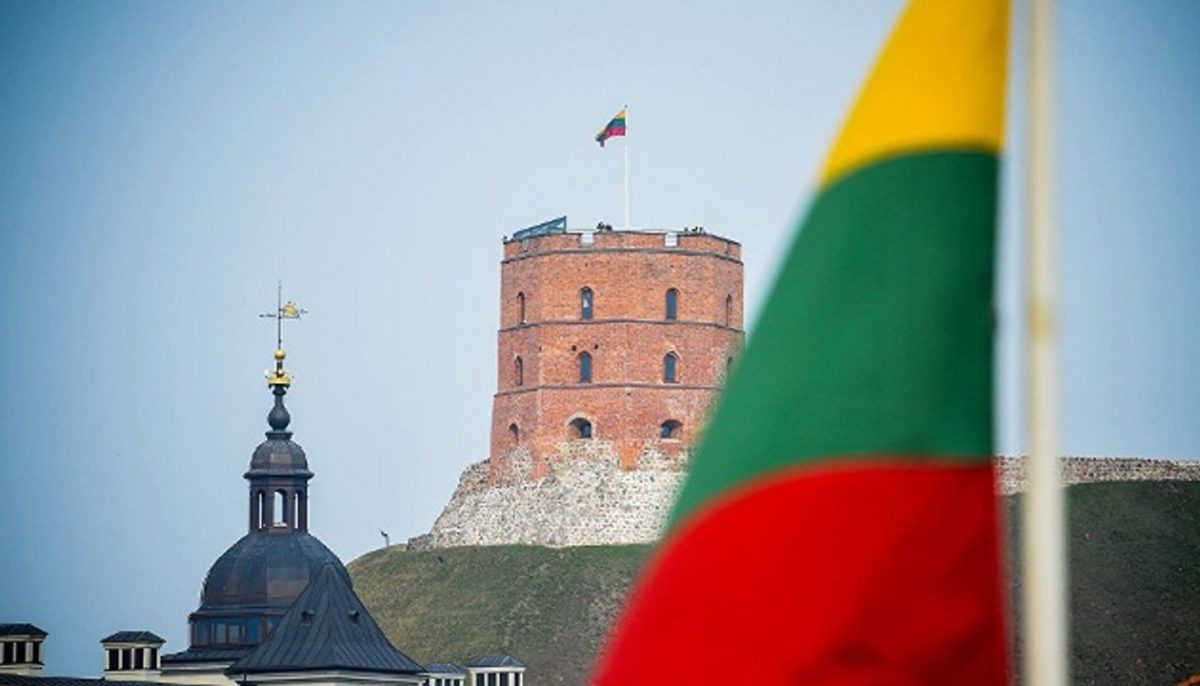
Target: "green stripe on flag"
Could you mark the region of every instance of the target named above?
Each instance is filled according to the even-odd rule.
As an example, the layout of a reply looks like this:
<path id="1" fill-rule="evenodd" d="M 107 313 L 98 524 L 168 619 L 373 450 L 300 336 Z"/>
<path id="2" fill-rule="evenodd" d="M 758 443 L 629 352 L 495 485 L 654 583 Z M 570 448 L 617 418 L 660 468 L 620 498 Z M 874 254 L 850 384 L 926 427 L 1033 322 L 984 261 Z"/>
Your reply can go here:
<path id="1" fill-rule="evenodd" d="M 929 458 L 979 459 L 992 451 L 992 299 L 997 160 L 993 153 L 948 151 L 905 155 L 863 167 L 827 187 L 816 200 L 792 248 L 698 450 L 671 519 L 672 524 L 718 494 L 779 467 L 822 459 L 885 454 Z"/>

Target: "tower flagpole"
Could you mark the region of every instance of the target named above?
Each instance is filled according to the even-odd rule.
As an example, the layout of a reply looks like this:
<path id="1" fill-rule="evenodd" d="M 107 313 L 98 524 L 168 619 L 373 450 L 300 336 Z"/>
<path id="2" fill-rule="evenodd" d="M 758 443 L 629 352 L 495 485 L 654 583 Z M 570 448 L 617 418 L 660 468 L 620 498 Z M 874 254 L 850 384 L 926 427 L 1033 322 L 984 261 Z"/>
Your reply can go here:
<path id="1" fill-rule="evenodd" d="M 623 137 L 624 166 L 623 183 L 624 228 L 627 230 L 631 228 L 630 219 L 629 180 L 629 129 L 628 108 L 627 104 L 624 109 L 625 117 L 625 133 Z"/>
<path id="2" fill-rule="evenodd" d="M 1023 620 L 1025 655 L 1024 682 L 1032 686 L 1066 686 L 1069 672 L 1067 643 L 1065 507 L 1059 467 L 1057 312 L 1057 255 L 1054 113 L 1055 81 L 1054 0 L 1032 0 L 1030 8 L 1030 67 L 1028 161 L 1028 313 L 1029 455 L 1026 467 L 1028 484 L 1023 511 Z"/>

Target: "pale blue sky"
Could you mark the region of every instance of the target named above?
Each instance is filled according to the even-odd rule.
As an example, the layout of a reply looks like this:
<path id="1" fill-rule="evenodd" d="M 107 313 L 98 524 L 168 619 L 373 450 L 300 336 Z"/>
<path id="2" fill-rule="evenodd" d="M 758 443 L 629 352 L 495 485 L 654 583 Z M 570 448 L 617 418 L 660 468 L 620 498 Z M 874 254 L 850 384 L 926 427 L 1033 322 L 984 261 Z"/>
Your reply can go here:
<path id="1" fill-rule="evenodd" d="M 744 242 L 747 308 L 754 312 L 811 192 L 816 169 L 901 4 L 896 0 L 849 3 L 315 3 L 0 3 L 0 543 L 0 621 L 34 621 L 51 633 L 46 655 L 49 673 L 96 674 L 101 670 L 99 638 L 116 629 L 153 629 L 180 650 L 207 566 L 245 530 L 245 468 L 271 403 L 261 373 L 269 365 L 274 331 L 255 315 L 272 307 L 276 278 L 311 315 L 286 334 L 297 382 L 289 398 L 295 432 L 317 474 L 312 486 L 312 529 L 346 562 L 379 544 L 380 527 L 399 540 L 429 528 L 466 464 L 486 457 L 495 356 L 501 235 L 564 213 L 581 228 L 620 218 L 620 146 L 598 149 L 591 137 L 622 104 L 629 104 L 634 224 L 672 228 L 697 224 Z M 1199 196 L 1195 165 L 1200 156 L 1200 2 L 1064 2 L 1061 17 L 1060 155 L 1063 259 L 1063 445 L 1071 455 L 1200 457 Z M 1023 137 L 1017 96 L 1005 173 L 998 385 L 999 450 L 1020 451 L 1019 174 Z M 1024 58 L 1016 56 L 1013 92 L 1023 87 Z"/>

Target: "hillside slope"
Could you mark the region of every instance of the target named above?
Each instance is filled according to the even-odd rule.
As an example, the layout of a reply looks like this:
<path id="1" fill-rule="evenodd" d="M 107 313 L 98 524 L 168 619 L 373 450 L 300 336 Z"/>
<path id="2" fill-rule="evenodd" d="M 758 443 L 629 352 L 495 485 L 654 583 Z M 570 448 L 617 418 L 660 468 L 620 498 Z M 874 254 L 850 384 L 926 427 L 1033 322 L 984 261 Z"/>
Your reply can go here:
<path id="1" fill-rule="evenodd" d="M 485 654 L 503 650 L 528 662 L 530 686 L 581 683 L 632 579 L 651 550 L 647 545 L 550 549 L 532 546 L 464 547 L 423 552 L 377 551 L 350 563 L 356 590 L 396 645 L 420 661 L 449 660 L 461 662 Z M 1074 683 L 1090 686 L 1169 686 L 1200 672 L 1200 482 L 1130 482 L 1076 485 L 1069 489 Z M 1020 496 L 1007 498 L 1010 533 L 1019 532 Z M 1020 592 L 1019 579 L 1013 579 L 1014 597 Z M 1009 557 L 1018 570 L 1015 549 Z"/>
<path id="2" fill-rule="evenodd" d="M 421 662 L 452 661 L 460 664 L 483 655 L 506 651 L 528 663 L 530 686 L 582 683 L 598 646 L 620 607 L 626 592 L 652 546 L 643 545 L 558 548 L 531 546 L 460 547 L 421 552 L 377 551 L 351 562 L 350 568 L 356 591 L 395 645 Z"/>

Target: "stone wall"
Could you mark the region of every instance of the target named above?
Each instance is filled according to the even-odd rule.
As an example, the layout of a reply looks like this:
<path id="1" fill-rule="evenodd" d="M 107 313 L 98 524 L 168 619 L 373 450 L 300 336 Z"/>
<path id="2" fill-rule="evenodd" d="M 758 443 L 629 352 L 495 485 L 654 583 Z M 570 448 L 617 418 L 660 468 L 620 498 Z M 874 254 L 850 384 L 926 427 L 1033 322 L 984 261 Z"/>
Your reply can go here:
<path id="1" fill-rule="evenodd" d="M 495 486 L 489 485 L 489 461 L 471 464 L 461 475 L 458 487 L 429 534 L 409 540 L 411 549 L 471 545 L 526 544 L 573 546 L 656 541 L 682 479 L 687 451 L 670 455 L 649 445 L 639 457 L 636 470 L 621 469 L 617 452 L 606 440 L 564 442 L 548 464 L 548 474 L 532 481 L 525 470 L 532 467 L 532 458 L 510 460 Z"/>
<path id="2" fill-rule="evenodd" d="M 1064 482 L 1070 484 L 1121 481 L 1166 480 L 1200 481 L 1200 460 L 1143 459 L 1139 458 L 1103 458 L 1065 457 L 1060 461 L 1060 473 Z M 1001 457 L 997 459 L 1000 470 L 999 481 L 999 491 L 1005 495 L 1023 491 L 1026 485 L 1024 470 L 1024 457 Z"/>
<path id="3" fill-rule="evenodd" d="M 648 445 L 639 458 L 635 470 L 621 469 L 618 453 L 608 441 L 595 440 L 561 442 L 544 478 L 530 480 L 533 459 L 527 454 L 515 453 L 491 486 L 488 460 L 472 464 L 461 475 L 457 489 L 430 533 L 409 540 L 410 549 L 475 545 L 526 544 L 569 546 L 652 542 L 658 538 L 684 474 L 688 452 L 675 452 L 670 445 Z M 1140 480 L 1179 480 L 1200 481 L 1200 461 L 1115 458 L 1069 458 L 1062 459 L 1062 474 L 1066 484 Z M 1024 489 L 1023 458 L 998 457 L 1000 493 L 1010 494 Z"/>

